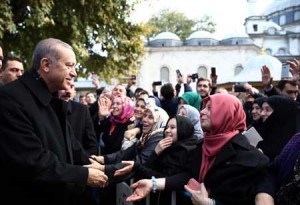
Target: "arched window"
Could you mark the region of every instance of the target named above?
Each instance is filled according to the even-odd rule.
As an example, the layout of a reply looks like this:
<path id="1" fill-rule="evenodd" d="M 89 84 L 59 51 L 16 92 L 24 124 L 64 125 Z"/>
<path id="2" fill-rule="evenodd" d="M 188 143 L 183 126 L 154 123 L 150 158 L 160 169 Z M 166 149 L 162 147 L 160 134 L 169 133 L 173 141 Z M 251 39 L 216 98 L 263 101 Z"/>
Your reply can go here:
<path id="1" fill-rule="evenodd" d="M 239 74 L 243 69 L 244 68 L 240 65 L 239 65 L 237 66 L 236 66 L 234 70 L 234 74 L 235 76 Z"/>
<path id="2" fill-rule="evenodd" d="M 294 21 L 296 21 L 300 20 L 300 11 L 296 11 L 294 14 Z"/>
<path id="3" fill-rule="evenodd" d="M 287 55 L 286 54 L 286 49 L 284 48 L 280 48 L 276 54 L 276 55 L 281 56 Z"/>
<path id="4" fill-rule="evenodd" d="M 169 83 L 169 75 L 170 71 L 169 73 L 169 68 L 165 67 L 162 67 L 160 70 L 160 79 L 162 82 L 163 83 Z"/>
<path id="5" fill-rule="evenodd" d="M 281 15 L 279 19 L 279 25 L 283 25 L 286 24 L 286 16 L 285 15 Z"/>
<path id="6" fill-rule="evenodd" d="M 272 50 L 268 48 L 269 49 L 265 49 L 265 53 L 268 55 L 272 55 Z"/>
<path id="7" fill-rule="evenodd" d="M 200 66 L 198 69 L 197 74 L 198 72 L 198 76 L 199 78 L 202 77 L 207 78 L 208 76 L 207 68 L 204 66 Z"/>

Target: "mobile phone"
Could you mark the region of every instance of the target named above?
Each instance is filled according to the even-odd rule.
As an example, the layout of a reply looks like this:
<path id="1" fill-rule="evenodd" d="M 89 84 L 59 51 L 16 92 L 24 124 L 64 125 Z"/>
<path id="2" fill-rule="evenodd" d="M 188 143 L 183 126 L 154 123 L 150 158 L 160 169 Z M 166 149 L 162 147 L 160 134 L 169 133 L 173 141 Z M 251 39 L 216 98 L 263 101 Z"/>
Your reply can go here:
<path id="1" fill-rule="evenodd" d="M 216 67 L 211 67 L 211 74 L 212 76 L 216 76 Z"/>
<path id="2" fill-rule="evenodd" d="M 178 79 L 180 77 L 182 77 L 182 75 L 180 71 L 181 70 L 176 70 L 177 75 Z"/>
<path id="3" fill-rule="evenodd" d="M 188 182 L 187 186 L 191 189 L 195 191 L 197 191 L 201 189 L 201 185 L 200 184 L 196 179 L 192 178 L 188 181 Z"/>
<path id="4" fill-rule="evenodd" d="M 162 85 L 162 82 L 160 81 L 155 81 L 154 80 L 153 85 L 156 86 Z"/>
<path id="5" fill-rule="evenodd" d="M 97 79 L 98 81 L 99 77 L 98 74 L 92 74 L 92 78 L 95 79 Z"/>
<path id="6" fill-rule="evenodd" d="M 282 63 L 281 78 L 281 79 L 288 78 L 292 77 L 290 75 L 290 65 L 286 63 L 284 63 L 283 65 Z"/>
<path id="7" fill-rule="evenodd" d="M 193 73 L 195 74 L 191 74 L 193 75 L 191 76 L 194 83 L 197 78 L 198 80 L 198 73 Z"/>
<path id="8" fill-rule="evenodd" d="M 246 92 L 246 89 L 244 87 L 244 83 L 237 83 L 239 84 L 235 84 L 234 87 L 234 92 Z"/>

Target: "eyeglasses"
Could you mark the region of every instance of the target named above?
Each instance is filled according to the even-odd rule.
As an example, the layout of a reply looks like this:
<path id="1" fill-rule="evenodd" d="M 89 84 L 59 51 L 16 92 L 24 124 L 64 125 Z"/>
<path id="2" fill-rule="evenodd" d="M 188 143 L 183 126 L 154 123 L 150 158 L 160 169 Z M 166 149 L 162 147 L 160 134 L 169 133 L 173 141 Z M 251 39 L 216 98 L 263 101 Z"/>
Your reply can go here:
<path id="1" fill-rule="evenodd" d="M 286 90 L 286 93 L 289 94 L 296 94 L 297 95 L 298 94 L 298 90 Z"/>
<path id="2" fill-rule="evenodd" d="M 17 72 L 21 72 L 23 75 L 24 71 L 24 70 L 16 68 L 9 68 L 9 71 L 17 73 Z"/>

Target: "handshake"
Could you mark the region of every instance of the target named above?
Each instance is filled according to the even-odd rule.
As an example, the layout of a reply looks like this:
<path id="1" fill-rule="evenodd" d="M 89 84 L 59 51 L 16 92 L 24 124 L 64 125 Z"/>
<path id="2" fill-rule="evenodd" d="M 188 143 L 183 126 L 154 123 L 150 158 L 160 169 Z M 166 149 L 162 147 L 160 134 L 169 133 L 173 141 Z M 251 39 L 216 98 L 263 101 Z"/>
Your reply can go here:
<path id="1" fill-rule="evenodd" d="M 87 185 L 91 187 L 104 187 L 107 185 L 108 177 L 105 175 L 104 170 L 104 165 L 101 164 L 97 161 L 91 158 L 89 159 L 91 163 L 92 164 L 86 165 L 83 166 L 88 168 L 88 174 Z"/>

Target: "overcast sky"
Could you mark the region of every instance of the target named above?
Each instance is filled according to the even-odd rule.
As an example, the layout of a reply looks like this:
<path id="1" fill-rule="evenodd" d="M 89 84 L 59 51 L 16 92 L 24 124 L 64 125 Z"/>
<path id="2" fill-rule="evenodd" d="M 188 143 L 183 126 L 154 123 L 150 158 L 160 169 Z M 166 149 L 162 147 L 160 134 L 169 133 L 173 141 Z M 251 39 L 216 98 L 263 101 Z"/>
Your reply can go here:
<path id="1" fill-rule="evenodd" d="M 229 34 L 240 32 L 244 32 L 243 24 L 245 19 L 248 15 L 247 0 L 144 0 L 141 5 L 137 6 L 135 12 L 133 16 L 134 21 L 141 22 L 146 22 L 152 15 L 157 13 L 162 9 L 170 8 L 168 9 L 173 10 L 185 13 L 186 16 L 191 19 L 199 19 L 206 14 L 213 17 L 213 18 L 217 24 L 217 27 L 215 35 L 219 38 L 221 38 Z M 258 0 L 258 4 L 257 9 L 262 11 L 270 2 L 272 0 Z"/>

